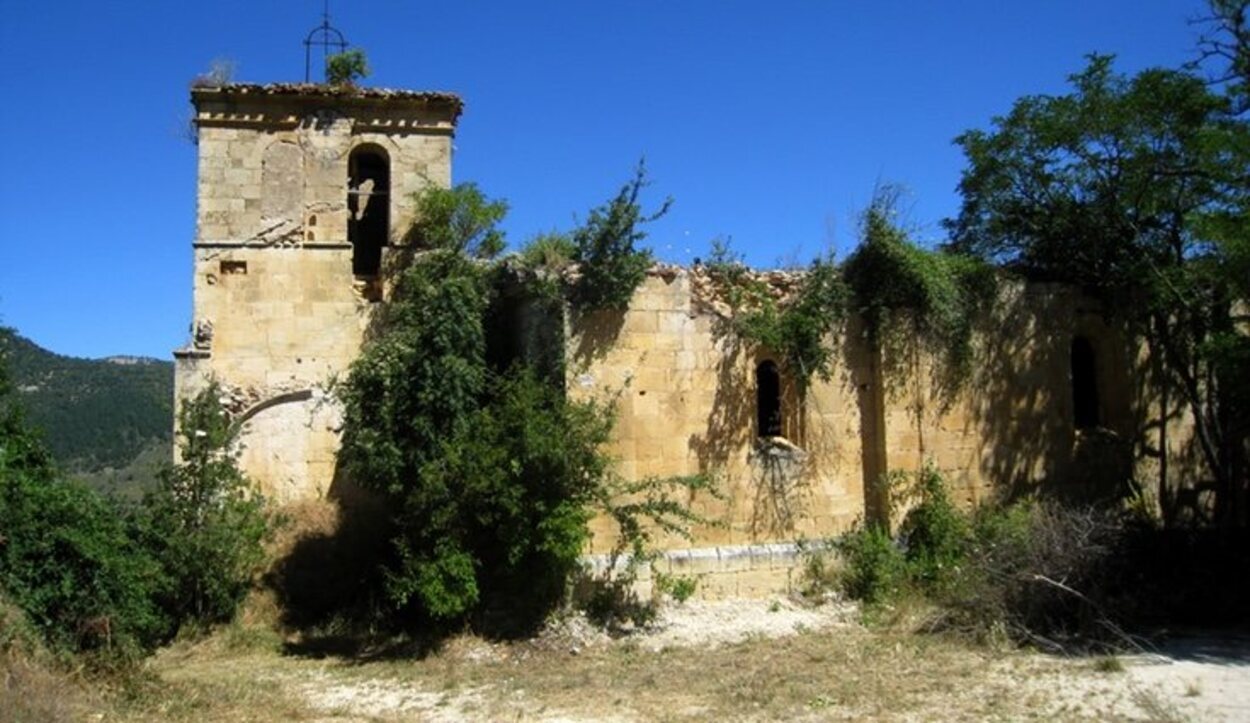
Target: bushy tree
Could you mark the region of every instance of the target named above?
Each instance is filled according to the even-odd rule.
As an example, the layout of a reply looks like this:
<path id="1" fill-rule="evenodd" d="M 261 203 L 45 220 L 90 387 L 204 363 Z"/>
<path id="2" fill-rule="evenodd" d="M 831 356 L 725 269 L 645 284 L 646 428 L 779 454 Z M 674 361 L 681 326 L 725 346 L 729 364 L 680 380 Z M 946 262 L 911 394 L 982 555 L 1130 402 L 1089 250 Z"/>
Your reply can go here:
<path id="1" fill-rule="evenodd" d="M 1197 445 L 1216 494 L 1215 517 L 1220 524 L 1245 524 L 1250 508 L 1246 453 L 1250 414 L 1245 405 L 1247 338 L 1235 311 L 1246 299 L 1245 266 L 1250 137 L 1246 124 L 1231 117 L 1228 99 L 1214 94 L 1203 80 L 1185 72 L 1151 69 L 1129 78 L 1113 72 L 1111 57 L 1093 55 L 1086 69 L 1072 77 L 1073 90 L 1067 95 L 1024 97 L 988 131 L 970 131 L 957 138 L 969 161 L 960 184 L 964 202 L 958 217 L 948 222 L 954 249 L 1011 265 L 1031 276 L 1073 282 L 1104 301 L 1104 308 L 1138 334 L 1192 415 Z M 1169 513 L 1171 491 L 1162 479 L 1161 496 Z"/>
<path id="2" fill-rule="evenodd" d="M 601 473 L 603 463 L 595 448 L 603 434 L 600 427 L 586 426 L 586 411 L 570 405 L 525 371 L 498 377 L 487 365 L 484 323 L 493 296 L 490 269 L 468 255 L 488 255 L 502 237 L 496 226 L 506 207 L 485 198 L 474 186 L 466 185 L 451 189 L 430 189 L 419 196 L 417 219 L 410 237 L 427 250 L 399 273 L 393 293 L 378 322 L 378 332 L 355 363 L 341 392 L 346 416 L 341 457 L 354 480 L 387 496 L 395 530 L 393 559 L 384 564 L 385 596 L 400 610 L 443 621 L 467 619 L 471 614 L 504 609 L 520 619 L 535 600 L 539 609 L 559 592 L 584 539 L 585 514 L 579 489 Z"/>
<path id="3" fill-rule="evenodd" d="M 169 582 L 161 597 L 161 603 L 176 624 L 199 626 L 230 620 L 251 585 L 252 578 L 263 559 L 262 543 L 269 525 L 261 497 L 239 469 L 231 447 L 236 430 L 220 402 L 222 390 L 215 381 L 191 399 L 184 400 L 179 411 L 179 462 L 162 470 L 158 490 L 148 495 L 138 516 L 142 538 L 162 566 Z"/>
<path id="4" fill-rule="evenodd" d="M 587 524 L 594 511 L 605 505 L 613 481 L 603 449 L 613 421 L 605 405 L 567 400 L 560 381 L 519 364 L 501 370 L 488 361 L 485 322 L 496 299 L 496 267 L 481 259 L 502 245 L 497 225 L 506 206 L 487 199 L 471 184 L 451 189 L 429 189 L 416 198 L 417 214 L 409 239 L 420 249 L 396 275 L 393 292 L 377 318 L 375 330 L 339 391 L 346 412 L 340 459 L 354 481 L 383 495 L 390 518 L 392 556 L 381 563 L 380 592 L 399 621 L 451 625 L 470 621 L 488 632 L 510 634 L 533 628 L 561 597 L 588 538 Z M 629 524 L 639 516 L 670 518 L 667 501 L 660 505 L 621 509 Z"/>

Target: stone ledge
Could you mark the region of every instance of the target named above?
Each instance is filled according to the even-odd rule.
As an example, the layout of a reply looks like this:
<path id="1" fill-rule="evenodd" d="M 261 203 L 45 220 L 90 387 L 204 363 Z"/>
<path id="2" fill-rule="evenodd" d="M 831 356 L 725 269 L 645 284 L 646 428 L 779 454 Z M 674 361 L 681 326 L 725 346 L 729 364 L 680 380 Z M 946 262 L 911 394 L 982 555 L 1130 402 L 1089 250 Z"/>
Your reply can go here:
<path id="1" fill-rule="evenodd" d="M 172 353 L 176 360 L 189 359 L 203 359 L 212 358 L 211 350 L 191 348 L 174 349 Z"/>
<path id="2" fill-rule="evenodd" d="M 348 250 L 352 248 L 352 244 L 345 242 L 302 242 L 293 246 L 261 243 L 252 241 L 224 240 L 194 241 L 192 245 L 194 249 L 209 248 L 213 249 L 228 248 L 253 249 L 260 250 L 266 249 L 285 250 L 293 248 L 323 250 Z"/>

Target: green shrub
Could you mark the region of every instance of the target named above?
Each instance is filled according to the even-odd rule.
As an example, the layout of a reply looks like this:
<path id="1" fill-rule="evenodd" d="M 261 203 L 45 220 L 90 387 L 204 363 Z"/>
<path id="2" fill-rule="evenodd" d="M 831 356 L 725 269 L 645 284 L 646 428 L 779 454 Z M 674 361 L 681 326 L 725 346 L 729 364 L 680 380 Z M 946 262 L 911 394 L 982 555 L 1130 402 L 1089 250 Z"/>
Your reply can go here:
<path id="1" fill-rule="evenodd" d="M 1129 561 L 1132 539 L 1122 519 L 1115 512 L 1023 501 L 1004 506 L 986 505 L 969 514 L 954 508 L 940 474 L 928 467 L 915 476 L 913 489 L 901 486 L 913 476 L 893 472 L 890 477 L 897 498 L 918 500 L 904 519 L 897 542 L 880 526 L 855 529 L 835 543 L 845 562 L 840 580 L 844 594 L 872 606 L 897 601 L 902 594 L 919 594 L 938 609 L 933 626 L 982 638 L 1005 634 L 1013 640 L 1059 649 L 1073 642 L 1086 645 L 1120 636 L 1119 623 L 1133 618 L 1140 606 L 1132 598 L 1142 593 L 1134 584 L 1150 576 Z"/>
<path id="2" fill-rule="evenodd" d="M 926 465 L 916 476 L 919 501 L 906 515 L 900 529 L 900 536 L 904 540 L 910 578 L 925 588 L 940 588 L 950 584 L 960 572 L 960 567 L 967 554 L 969 542 L 969 530 L 966 517 L 953 506 L 941 475 L 933 466 Z"/>
<path id="3" fill-rule="evenodd" d="M 169 630 L 169 622 L 153 601 L 164 576 L 155 560 L 132 540 L 121 509 L 89 488 L 62 478 L 10 473 L 7 469 L 0 482 L 0 525 L 5 541 L 0 547 L 0 584 L 56 650 L 69 651 L 101 650 L 129 657 L 159 644 Z"/>
<path id="4" fill-rule="evenodd" d="M 511 632 L 532 628 L 560 600 L 588 537 L 589 504 L 594 486 L 605 472 L 606 459 L 598 450 L 611 426 L 592 405 L 569 402 L 528 370 L 518 369 L 492 381 L 482 408 L 472 414 L 470 423 L 441 445 L 441 454 L 417 470 L 419 485 L 410 489 L 399 523 L 400 564 L 387 572 L 387 591 L 396 603 L 416 602 L 432 617 L 443 620 L 462 619 L 471 614 L 492 631 Z"/>
<path id="5" fill-rule="evenodd" d="M 698 588 L 699 578 L 693 575 L 668 574 L 656 571 L 654 578 L 656 589 L 661 596 L 665 596 L 677 603 L 681 604 L 692 598 Z"/>
<path id="6" fill-rule="evenodd" d="M 842 589 L 849 598 L 863 601 L 871 605 L 890 601 L 904 588 L 908 580 L 908 568 L 906 558 L 887 530 L 877 525 L 870 525 L 853 530 L 842 536 L 835 544 L 843 559 L 844 566 L 841 577 Z"/>
<path id="7" fill-rule="evenodd" d="M 264 558 L 262 542 L 267 533 L 268 523 L 262 500 L 238 468 L 234 453 L 229 450 L 236 431 L 219 401 L 223 391 L 215 381 L 190 400 L 185 399 L 179 412 L 180 462 L 161 471 L 158 489 L 146 497 L 136 516 L 140 537 L 162 566 L 169 583 L 159 598 L 163 607 L 177 625 L 202 626 L 231 620 Z"/>

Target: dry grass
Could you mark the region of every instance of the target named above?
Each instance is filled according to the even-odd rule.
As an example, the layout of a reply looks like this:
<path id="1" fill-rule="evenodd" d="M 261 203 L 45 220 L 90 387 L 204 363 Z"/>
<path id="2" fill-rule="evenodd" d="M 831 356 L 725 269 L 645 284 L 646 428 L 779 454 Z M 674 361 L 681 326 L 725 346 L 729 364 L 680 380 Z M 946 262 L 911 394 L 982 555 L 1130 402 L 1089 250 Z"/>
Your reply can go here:
<path id="1" fill-rule="evenodd" d="M 38 723 L 84 719 L 90 710 L 101 707 L 102 702 L 98 696 L 91 692 L 77 675 L 58 670 L 55 666 L 40 660 L 40 656 L 9 649 L 0 652 L 0 723 Z"/>
<path id="2" fill-rule="evenodd" d="M 1079 666 L 1008 652 L 995 652 L 936 637 L 841 628 L 776 639 L 753 639 L 711 650 L 701 647 L 648 650 L 628 640 L 588 648 L 532 643 L 497 645 L 470 638 L 455 639 L 438 653 L 419 660 L 362 661 L 358 659 L 300 657 L 282 654 L 264 634 L 226 633 L 200 644 L 166 650 L 150 665 L 151 679 L 112 707 L 105 719 L 167 721 L 490 719 L 539 720 L 811 720 L 837 718 L 906 719 L 954 719 L 1080 717 L 1106 712 L 1074 701 L 1057 701 L 1048 694 Z"/>

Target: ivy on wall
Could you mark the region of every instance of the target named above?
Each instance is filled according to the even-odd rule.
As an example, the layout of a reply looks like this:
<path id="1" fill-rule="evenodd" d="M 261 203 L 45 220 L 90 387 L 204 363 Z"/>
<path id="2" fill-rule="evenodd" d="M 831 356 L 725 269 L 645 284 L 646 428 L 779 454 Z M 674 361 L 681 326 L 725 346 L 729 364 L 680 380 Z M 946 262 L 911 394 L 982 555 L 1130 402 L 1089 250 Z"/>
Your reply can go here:
<path id="1" fill-rule="evenodd" d="M 906 340 L 938 356 L 951 371 L 965 371 L 971 360 L 973 323 L 991 304 L 996 292 L 997 271 L 977 258 L 940 250 L 926 250 L 913 243 L 893 220 L 895 193 L 888 188 L 878 194 L 862 217 L 860 245 L 840 267 L 829 257 L 816 258 L 801 275 L 796 274 L 792 289 L 779 289 L 775 282 L 748 268 L 724 241 L 716 241 L 706 268 L 720 296 L 732 309 L 732 329 L 741 339 L 777 354 L 802 393 L 817 378 L 827 381 L 833 371 L 838 334 L 852 311 L 862 318 L 869 343 L 890 348 Z"/>

